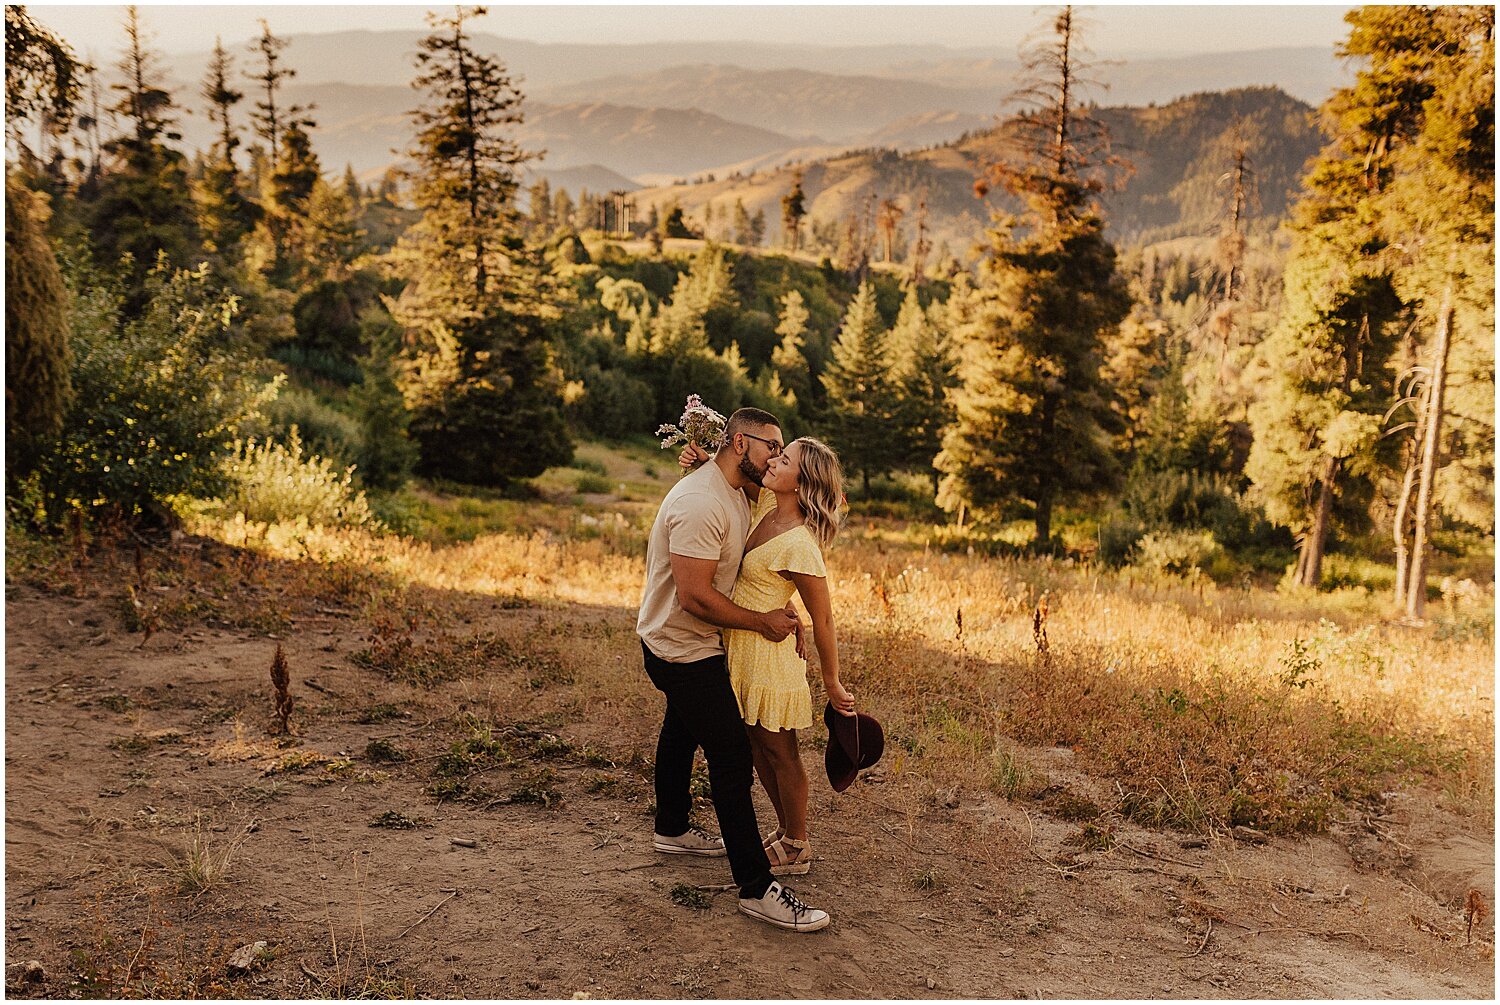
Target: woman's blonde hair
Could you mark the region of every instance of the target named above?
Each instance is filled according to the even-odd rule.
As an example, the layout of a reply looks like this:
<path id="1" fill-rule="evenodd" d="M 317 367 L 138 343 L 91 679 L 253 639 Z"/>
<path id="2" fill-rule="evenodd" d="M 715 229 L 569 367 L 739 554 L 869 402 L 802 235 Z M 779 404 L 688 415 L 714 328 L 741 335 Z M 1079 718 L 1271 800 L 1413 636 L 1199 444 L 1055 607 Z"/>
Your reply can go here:
<path id="1" fill-rule="evenodd" d="M 835 537 L 840 527 L 840 508 L 843 502 L 843 472 L 838 456 L 827 444 L 813 437 L 801 437 L 793 442 L 801 445 L 798 495 L 800 504 L 805 516 L 805 524 L 821 548 L 826 548 Z"/>

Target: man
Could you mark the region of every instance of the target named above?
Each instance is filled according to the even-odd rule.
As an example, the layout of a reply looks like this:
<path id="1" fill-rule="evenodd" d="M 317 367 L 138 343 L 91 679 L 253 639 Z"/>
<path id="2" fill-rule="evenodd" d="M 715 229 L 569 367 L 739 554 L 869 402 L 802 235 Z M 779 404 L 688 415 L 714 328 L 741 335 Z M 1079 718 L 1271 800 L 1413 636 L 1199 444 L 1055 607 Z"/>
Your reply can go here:
<path id="1" fill-rule="evenodd" d="M 771 461 L 785 446 L 778 420 L 768 412 L 744 407 L 727 421 L 724 443 L 710 462 L 682 478 L 667 494 L 653 524 L 647 550 L 645 587 L 638 622 L 646 673 L 667 699 L 655 764 L 656 819 L 653 849 L 668 854 L 728 857 L 743 914 L 798 933 L 816 931 L 829 925 L 828 913 L 808 907 L 772 877 L 752 804 L 753 767 L 750 744 L 729 679 L 720 628 L 750 629 L 778 643 L 799 626 L 791 609 L 755 613 L 730 601 L 751 525 L 751 509 L 743 489 L 759 485 Z M 690 777 L 695 750 L 701 746 L 707 759 L 713 800 L 723 839 L 690 825 Z"/>

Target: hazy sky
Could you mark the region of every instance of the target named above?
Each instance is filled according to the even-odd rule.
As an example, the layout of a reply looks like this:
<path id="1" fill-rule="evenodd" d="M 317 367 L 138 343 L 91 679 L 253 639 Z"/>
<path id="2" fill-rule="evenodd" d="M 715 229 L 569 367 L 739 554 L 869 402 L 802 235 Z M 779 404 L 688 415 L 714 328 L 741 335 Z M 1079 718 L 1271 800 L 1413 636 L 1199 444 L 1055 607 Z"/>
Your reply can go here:
<path id="1" fill-rule="evenodd" d="M 1000 6 L 784 6 L 490 5 L 490 15 L 475 24 L 478 31 L 541 42 L 611 43 L 675 40 L 733 40 L 859 45 L 923 42 L 961 48 L 987 48 L 1008 55 L 1016 35 L 1042 23 L 1049 8 L 1029 4 Z M 1351 6 L 1174 6 L 1120 5 L 1081 8 L 1093 25 L 1087 39 L 1097 54 L 1171 54 L 1250 50 L 1288 46 L 1331 47 L 1347 33 L 1341 17 Z M 161 51 L 193 52 L 210 49 L 217 33 L 229 44 L 257 35 L 257 18 L 267 18 L 278 36 L 345 30 L 422 29 L 425 6 L 367 4 L 356 6 L 263 3 L 259 5 L 140 5 L 142 17 Z M 43 4 L 27 5 L 36 20 L 60 33 L 81 55 L 92 51 L 97 59 L 119 49 L 123 7 Z"/>

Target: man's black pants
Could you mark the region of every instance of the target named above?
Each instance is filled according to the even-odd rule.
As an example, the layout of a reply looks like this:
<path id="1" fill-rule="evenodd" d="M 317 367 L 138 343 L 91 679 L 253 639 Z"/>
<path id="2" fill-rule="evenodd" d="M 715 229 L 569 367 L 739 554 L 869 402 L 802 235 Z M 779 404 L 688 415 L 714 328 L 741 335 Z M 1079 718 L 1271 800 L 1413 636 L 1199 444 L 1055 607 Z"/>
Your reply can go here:
<path id="1" fill-rule="evenodd" d="M 729 681 L 726 658 L 720 655 L 688 663 L 673 663 L 660 659 L 642 643 L 645 669 L 652 682 L 666 697 L 666 708 L 657 748 L 655 768 L 656 833 L 674 837 L 687 831 L 692 801 L 690 786 L 694 751 L 701 746 L 707 760 L 713 801 L 734 881 L 739 885 L 741 897 L 759 898 L 772 882 L 768 859 L 762 846 L 751 795 L 753 764 L 746 728 Z"/>

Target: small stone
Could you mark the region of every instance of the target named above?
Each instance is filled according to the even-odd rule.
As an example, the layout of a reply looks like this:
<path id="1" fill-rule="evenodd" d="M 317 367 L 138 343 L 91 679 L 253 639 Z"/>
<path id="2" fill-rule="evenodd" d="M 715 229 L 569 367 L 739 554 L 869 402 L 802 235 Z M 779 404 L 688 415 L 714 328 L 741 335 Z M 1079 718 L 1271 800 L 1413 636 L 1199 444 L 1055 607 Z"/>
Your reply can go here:
<path id="1" fill-rule="evenodd" d="M 257 941 L 240 947 L 232 954 L 227 965 L 227 973 L 231 976 L 239 976 L 249 973 L 255 965 L 262 961 L 269 948 L 267 941 Z"/>
<path id="2" fill-rule="evenodd" d="M 33 959 L 25 961 L 21 966 L 18 979 L 20 984 L 41 984 L 45 979 L 45 973 L 42 963 L 37 960 Z"/>
<path id="3" fill-rule="evenodd" d="M 930 990 L 935 990 L 937 986 L 936 981 L 931 977 L 926 978 L 926 987 Z"/>
<path id="4" fill-rule="evenodd" d="M 452 844 L 460 847 L 469 848 L 477 848 L 477 840 L 466 838 L 451 838 Z"/>

